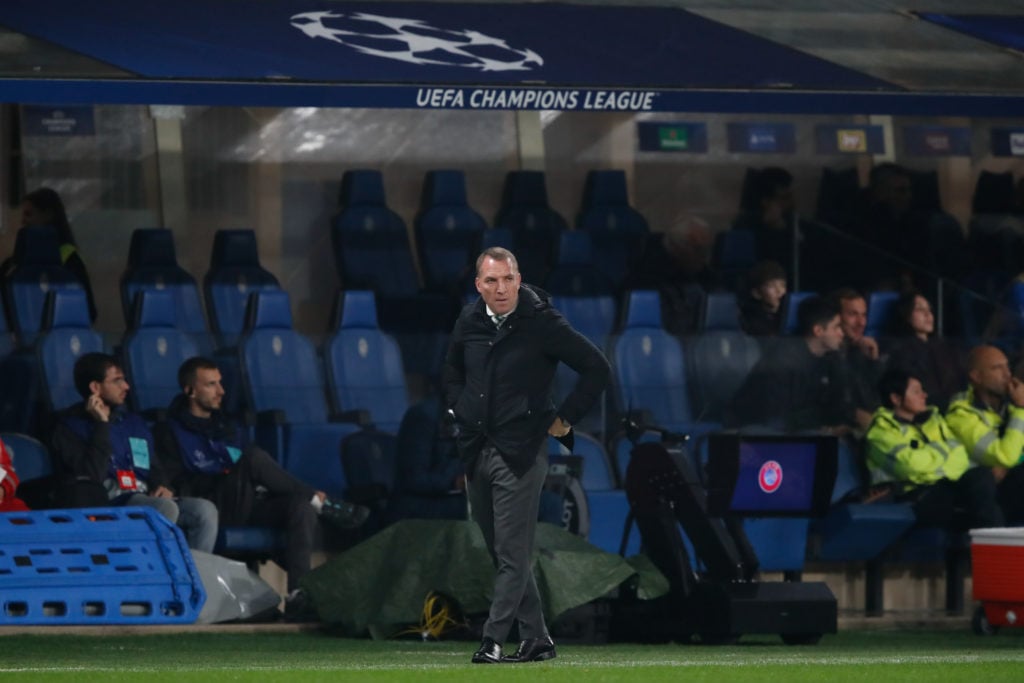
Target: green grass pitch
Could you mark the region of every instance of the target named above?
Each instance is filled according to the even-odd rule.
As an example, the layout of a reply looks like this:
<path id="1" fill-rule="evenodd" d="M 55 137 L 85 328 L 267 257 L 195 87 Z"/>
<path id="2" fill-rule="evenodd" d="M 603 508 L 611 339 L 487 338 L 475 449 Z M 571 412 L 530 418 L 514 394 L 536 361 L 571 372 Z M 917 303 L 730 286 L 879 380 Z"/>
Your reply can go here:
<path id="1" fill-rule="evenodd" d="M 0 681 L 101 681 L 109 683 L 268 681 L 295 683 L 359 681 L 519 681 L 533 683 L 574 680 L 596 683 L 605 681 L 680 682 L 782 681 L 786 683 L 848 681 L 969 681 L 976 683 L 1024 680 L 1024 631 L 1009 629 L 987 638 L 960 631 L 866 631 L 827 636 L 816 646 L 784 646 L 776 636 L 746 636 L 735 646 L 609 644 L 605 645 L 560 645 L 558 659 L 538 664 L 486 666 L 468 664 L 476 644 L 467 642 L 370 641 L 337 638 L 320 632 L 264 633 L 203 632 L 142 635 L 11 635 L 0 637 Z"/>

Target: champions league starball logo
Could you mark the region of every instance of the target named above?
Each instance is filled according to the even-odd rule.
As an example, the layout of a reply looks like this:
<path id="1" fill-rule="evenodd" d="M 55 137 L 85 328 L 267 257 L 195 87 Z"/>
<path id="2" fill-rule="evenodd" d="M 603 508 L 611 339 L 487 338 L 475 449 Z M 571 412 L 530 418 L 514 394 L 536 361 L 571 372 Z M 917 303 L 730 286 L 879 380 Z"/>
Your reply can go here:
<path id="1" fill-rule="evenodd" d="M 421 65 L 437 65 L 467 68 L 490 72 L 505 71 L 527 71 L 543 65 L 543 59 L 530 49 L 512 47 L 504 40 L 471 30 L 456 30 L 434 27 L 421 20 L 382 16 L 360 12 L 348 14 L 326 11 L 295 14 L 291 19 L 291 24 L 311 38 L 322 38 L 345 45 L 361 53 Z"/>
<path id="2" fill-rule="evenodd" d="M 773 460 L 769 460 L 762 465 L 758 474 L 758 483 L 761 490 L 767 493 L 773 493 L 778 490 L 781 485 L 783 478 L 783 472 L 779 463 Z"/>

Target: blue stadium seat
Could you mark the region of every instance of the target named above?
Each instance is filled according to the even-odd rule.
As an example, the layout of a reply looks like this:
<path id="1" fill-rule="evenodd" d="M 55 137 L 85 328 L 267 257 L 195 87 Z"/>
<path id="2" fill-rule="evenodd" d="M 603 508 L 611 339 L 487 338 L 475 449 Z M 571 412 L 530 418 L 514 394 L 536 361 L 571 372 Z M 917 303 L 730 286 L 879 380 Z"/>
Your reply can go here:
<path id="1" fill-rule="evenodd" d="M 620 288 L 628 275 L 639 260 L 649 232 L 648 224 L 645 218 L 629 204 L 625 172 L 621 170 L 594 170 L 587 173 L 581 208 L 576 220 L 576 228 L 588 232 L 593 242 L 593 264 L 608 277 L 616 289 Z"/>
<path id="2" fill-rule="evenodd" d="M 656 291 L 632 291 L 629 296 L 624 327 L 614 344 L 612 364 L 619 394 L 619 406 L 624 409 L 648 411 L 656 426 L 674 431 L 686 431 L 692 427 L 694 415 L 688 390 L 683 351 L 678 340 L 663 329 L 659 296 Z"/>
<path id="3" fill-rule="evenodd" d="M 720 330 L 704 332 L 691 340 L 687 349 L 687 358 L 689 362 L 689 375 L 693 380 L 698 407 L 702 418 L 710 421 L 721 422 L 725 421 L 725 414 L 733 399 L 761 355 L 761 348 L 757 340 L 739 331 Z"/>
<path id="4" fill-rule="evenodd" d="M 531 283 L 543 282 L 547 272 L 553 264 L 559 234 L 567 228 L 566 220 L 549 206 L 544 171 L 511 171 L 506 175 L 501 207 L 494 221 L 495 227 L 509 228 L 513 233 L 516 245 L 515 251 L 524 281 Z"/>
<path id="5" fill-rule="evenodd" d="M 817 293 L 806 291 L 788 292 L 783 302 L 784 310 L 783 334 L 792 335 L 797 334 L 799 325 L 798 316 L 799 307 L 804 301 L 813 296 Z"/>
<path id="6" fill-rule="evenodd" d="M 122 351 L 126 376 L 130 386 L 129 399 L 134 409 L 140 411 L 161 411 L 167 409 L 174 397 L 180 393 L 177 378 L 178 369 L 185 360 L 199 354 L 199 350 L 192 337 L 179 328 L 175 297 L 171 291 L 153 289 L 142 289 L 137 292 L 133 315 L 134 325 L 123 338 Z"/>
<path id="7" fill-rule="evenodd" d="M 293 329 L 289 296 L 283 289 L 252 292 L 247 310 L 246 331 L 239 345 L 242 372 L 248 403 L 257 414 L 256 440 L 289 471 L 304 481 L 334 496 L 342 495 L 347 487 L 340 461 L 340 447 L 342 438 L 359 430 L 356 424 L 330 422 L 322 367 L 313 344 Z"/>
<path id="8" fill-rule="evenodd" d="M 53 463 L 47 447 L 34 437 L 22 433 L 12 432 L 5 432 L 0 434 L 0 438 L 11 454 L 13 464 L 22 484 L 49 476 L 53 474 Z"/>
<path id="9" fill-rule="evenodd" d="M 714 269 L 722 279 L 725 285 L 731 289 L 737 289 L 742 283 L 747 271 L 754 265 L 757 259 L 756 252 L 756 236 L 753 231 L 736 229 L 717 232 L 713 246 L 712 263 Z"/>
<path id="10" fill-rule="evenodd" d="M 572 454 L 582 456 L 582 478 L 581 483 L 587 498 L 590 521 L 587 539 L 591 544 L 611 553 L 618 553 L 627 524 L 631 524 L 630 507 L 624 491 L 618 487 L 609 458 L 600 442 L 589 434 L 577 431 Z M 635 555 L 640 551 L 638 530 L 634 528 L 630 532 L 626 548 L 626 556 Z"/>
<path id="11" fill-rule="evenodd" d="M 343 175 L 340 200 L 342 210 L 334 220 L 331 233 L 336 266 L 344 289 L 373 289 L 380 297 L 402 297 L 415 295 L 419 289 L 406 226 L 402 219 L 387 206 L 382 175 L 378 170 L 350 170 Z"/>
<path id="12" fill-rule="evenodd" d="M 340 293 L 338 303 L 338 325 L 335 334 L 327 341 L 324 352 L 328 387 L 334 409 L 339 413 L 356 410 L 366 410 L 377 429 L 391 433 L 396 433 L 409 404 L 401 353 L 397 342 L 389 335 L 382 332 L 378 326 L 375 296 L 372 291 L 350 291 Z"/>
<path id="13" fill-rule="evenodd" d="M 844 441 L 839 440 L 838 467 L 832 497 L 832 505 L 826 517 L 814 520 L 811 527 L 810 560 L 826 562 L 866 562 L 877 567 L 883 555 L 909 531 L 916 521 L 910 504 L 877 502 L 869 503 L 857 502 L 867 486 L 867 476 L 862 457 Z M 866 610 L 870 613 L 881 609 L 882 573 L 878 571 L 869 571 L 866 592 Z"/>
<path id="14" fill-rule="evenodd" d="M 575 329 L 586 337 L 603 352 L 607 352 L 617 313 L 614 298 L 610 295 L 596 296 L 552 295 L 551 303 Z M 606 431 L 607 401 L 608 392 L 604 392 L 597 404 L 591 408 L 577 426 L 583 431 L 604 436 Z M 556 373 L 554 390 L 553 394 L 556 402 L 564 399 L 575 385 L 579 375 L 565 364 L 559 364 Z"/>
<path id="15" fill-rule="evenodd" d="M 252 291 L 267 289 L 279 289 L 280 285 L 276 277 L 260 265 L 255 231 L 246 229 L 218 230 L 215 234 L 209 270 L 204 278 L 203 286 L 207 310 L 220 347 L 235 347 L 244 328 L 245 310 L 249 295 Z"/>
<path id="16" fill-rule="evenodd" d="M 544 289 L 553 295 L 577 297 L 593 297 L 604 296 L 611 297 L 615 289 L 610 278 L 593 264 L 593 247 L 591 237 L 587 232 L 576 230 L 562 232 L 559 238 L 559 247 L 556 265 L 547 275 L 543 283 Z"/>
<path id="17" fill-rule="evenodd" d="M 353 170 L 345 173 L 342 183 L 341 198 L 342 208 L 333 225 L 332 234 L 336 264 L 345 290 L 373 290 L 377 296 L 380 327 L 395 337 L 402 349 L 404 366 L 409 373 L 422 375 L 432 382 L 439 374 L 447 339 L 458 311 L 458 302 L 450 294 L 420 291 L 406 227 L 401 218 L 386 205 L 382 176 L 377 170 Z"/>
<path id="18" fill-rule="evenodd" d="M 658 426 L 670 429 L 682 421 L 688 422 L 692 415 L 690 400 L 685 388 L 685 370 L 683 362 L 683 353 L 678 341 L 662 329 L 660 301 L 657 291 L 634 291 L 629 295 L 624 326 L 614 344 L 612 365 L 615 373 L 620 394 L 620 405 L 627 408 L 648 410 Z"/>
<path id="19" fill-rule="evenodd" d="M 44 394 L 49 410 L 55 411 L 64 409 L 82 400 L 75 386 L 73 372 L 75 363 L 83 354 L 104 351 L 104 344 L 101 335 L 92 329 L 87 297 L 84 289 L 52 290 L 47 297 L 43 330 L 36 342 L 36 350 L 42 373 Z"/>
<path id="20" fill-rule="evenodd" d="M 706 331 L 740 331 L 739 307 L 736 295 L 731 292 L 709 292 L 704 300 L 701 318 L 701 330 Z"/>
<path id="21" fill-rule="evenodd" d="M 67 289 L 80 289 L 81 285 L 74 274 L 62 266 L 59 249 L 59 241 L 56 230 L 49 226 L 32 226 L 18 230 L 13 257 L 14 267 L 3 283 L 3 294 L 12 327 L 19 345 L 24 348 L 30 347 L 41 329 L 47 293 L 54 290 Z"/>
<path id="22" fill-rule="evenodd" d="M 122 302 L 126 322 L 129 328 L 135 326 L 132 316 L 136 295 L 143 290 L 154 290 L 167 291 L 171 296 L 174 304 L 176 325 L 194 338 L 195 343 L 204 354 L 212 351 L 213 343 L 203 311 L 201 297 L 195 278 L 177 263 L 173 231 L 165 228 L 134 229 L 131 239 L 127 269 L 122 276 L 120 285 Z"/>
<path id="23" fill-rule="evenodd" d="M 512 230 L 508 228 L 500 227 L 495 227 L 484 231 L 481 236 L 480 251 L 486 250 L 491 247 L 503 247 L 515 253 L 516 242 Z M 475 278 L 475 271 L 473 275 Z"/>
<path id="24" fill-rule="evenodd" d="M 551 303 L 573 327 L 603 351 L 608 350 L 608 343 L 615 326 L 617 315 L 615 299 L 611 295 L 599 296 L 581 296 L 552 294 Z"/>
<path id="25" fill-rule="evenodd" d="M 887 334 L 895 308 L 900 296 L 898 292 L 890 291 L 877 291 L 869 294 L 867 298 L 867 321 L 864 335 L 871 337 L 876 337 Z"/>
<path id="26" fill-rule="evenodd" d="M 456 170 L 434 170 L 426 173 L 419 213 L 413 222 L 426 287 L 431 290 L 446 292 L 458 292 L 467 279 L 472 278 L 476 256 L 479 252 L 480 239 L 487 226 L 484 218 L 467 204 L 464 172 Z"/>

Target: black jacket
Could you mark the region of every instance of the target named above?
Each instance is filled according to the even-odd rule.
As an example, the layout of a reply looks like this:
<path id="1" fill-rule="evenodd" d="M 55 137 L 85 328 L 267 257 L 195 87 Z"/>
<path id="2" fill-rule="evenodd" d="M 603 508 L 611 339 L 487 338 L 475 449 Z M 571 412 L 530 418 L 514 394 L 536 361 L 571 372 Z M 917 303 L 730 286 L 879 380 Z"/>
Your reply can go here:
<path id="1" fill-rule="evenodd" d="M 454 411 L 460 430 L 458 445 L 463 458 L 470 461 L 488 441 L 500 451 L 511 469 L 518 474 L 530 468 L 556 415 L 573 424 L 582 418 L 608 384 L 610 366 L 602 353 L 582 335 L 574 330 L 550 304 L 545 293 L 522 284 L 517 305 L 499 331 L 489 318 L 482 298 L 464 308 L 455 324 L 442 375 L 447 405 Z M 557 409 L 551 397 L 552 381 L 559 361 L 564 362 L 580 374 L 577 384 Z"/>
<path id="2" fill-rule="evenodd" d="M 49 439 L 51 451 L 54 455 L 58 479 L 63 481 L 86 480 L 101 484 L 114 480 L 112 461 L 116 462 L 116 454 L 126 452 L 125 445 L 131 437 L 145 442 L 149 458 L 145 481 L 150 492 L 169 484 L 155 451 L 152 434 L 140 416 L 121 407 L 113 409 L 108 423 L 94 420 L 87 411 L 83 400 L 57 414 L 57 420 Z M 76 424 L 83 427 L 88 434 L 84 435 L 72 426 Z M 135 468 L 140 476 L 143 470 Z"/>
<path id="3" fill-rule="evenodd" d="M 829 353 L 819 357 L 812 354 L 802 337 L 777 338 L 767 348 L 734 399 L 734 422 L 736 426 L 762 426 L 796 432 L 846 423 L 851 410 L 845 401 L 841 385 L 842 378 L 836 353 Z"/>
<path id="4" fill-rule="evenodd" d="M 187 397 L 180 393 L 171 403 L 167 420 L 158 424 L 154 429 L 156 447 L 162 468 L 177 495 L 204 498 L 217 505 L 222 527 L 246 524 L 251 514 L 256 495 L 250 466 L 249 449 L 252 445 L 245 445 L 245 434 L 238 424 L 222 411 L 214 411 L 209 419 L 196 417 L 189 412 Z M 192 472 L 184 463 L 181 447 L 171 422 L 197 435 L 212 447 L 217 443 L 227 443 L 241 447 L 243 455 L 234 466 L 219 473 Z"/>

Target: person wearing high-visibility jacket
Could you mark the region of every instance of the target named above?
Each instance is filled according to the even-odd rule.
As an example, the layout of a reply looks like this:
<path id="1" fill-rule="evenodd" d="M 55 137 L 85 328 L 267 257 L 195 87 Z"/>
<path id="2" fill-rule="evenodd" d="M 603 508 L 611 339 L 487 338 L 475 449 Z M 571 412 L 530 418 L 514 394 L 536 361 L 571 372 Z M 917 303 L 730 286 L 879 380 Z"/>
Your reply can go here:
<path id="1" fill-rule="evenodd" d="M 964 447 L 936 407 L 927 405 L 927 395 L 918 379 L 904 371 L 892 369 L 883 374 L 878 386 L 882 405 L 875 411 L 866 436 L 868 466 L 874 484 L 890 484 L 898 501 L 911 503 L 919 524 L 963 530 L 978 527 L 1003 526 L 1004 516 L 996 500 L 996 481 L 990 468 L 972 466 Z"/>
<path id="2" fill-rule="evenodd" d="M 1012 376 L 1006 356 L 1001 350 L 991 346 L 979 346 L 971 351 L 968 358 L 969 389 L 954 396 L 947 411 L 946 418 L 955 435 L 964 445 L 970 458 L 975 464 L 991 469 L 998 484 L 998 500 L 1009 525 L 1024 524 L 1024 467 L 1019 467 L 1024 451 L 1024 382 Z"/>

